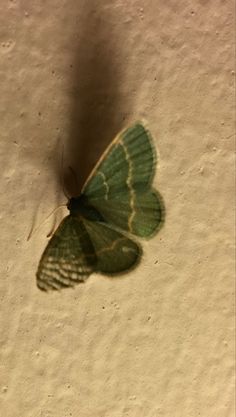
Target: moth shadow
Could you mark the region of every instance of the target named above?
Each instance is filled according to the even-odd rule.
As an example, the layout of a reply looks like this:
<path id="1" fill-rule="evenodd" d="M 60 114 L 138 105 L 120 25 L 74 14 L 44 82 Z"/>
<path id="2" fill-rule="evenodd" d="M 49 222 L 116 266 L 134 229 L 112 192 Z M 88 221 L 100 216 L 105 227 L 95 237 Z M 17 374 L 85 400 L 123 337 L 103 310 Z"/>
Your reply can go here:
<path id="1" fill-rule="evenodd" d="M 116 52 L 120 48 L 112 24 L 112 11 L 104 5 L 98 8 L 95 0 L 86 3 L 81 18 L 83 27 L 79 29 L 79 38 L 77 52 L 74 64 L 74 72 L 71 89 L 71 122 L 68 142 L 66 146 L 66 155 L 67 161 L 65 165 L 63 175 L 66 189 L 70 196 L 78 196 L 85 181 L 96 162 L 115 135 L 121 128 L 125 112 L 120 113 L 121 103 L 121 98 L 119 87 L 121 83 L 119 66 L 121 60 Z M 75 174 L 76 181 L 68 170 L 68 166 L 72 167 Z"/>

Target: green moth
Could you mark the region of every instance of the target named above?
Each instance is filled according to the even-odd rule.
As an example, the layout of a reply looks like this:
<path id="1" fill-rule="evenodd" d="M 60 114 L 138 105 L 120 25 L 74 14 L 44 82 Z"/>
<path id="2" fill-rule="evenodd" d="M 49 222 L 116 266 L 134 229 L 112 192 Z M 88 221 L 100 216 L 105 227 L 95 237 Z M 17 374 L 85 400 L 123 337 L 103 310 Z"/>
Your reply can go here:
<path id="1" fill-rule="evenodd" d="M 76 284 L 84 282 L 92 272 L 99 272 L 110 276 L 127 271 L 137 265 L 142 253 L 141 247 L 134 237 L 148 238 L 158 231 L 164 219 L 164 207 L 161 196 L 152 186 L 152 182 L 156 165 L 156 154 L 149 131 L 138 121 L 129 128 L 121 132 L 110 144 L 92 171 L 85 183 L 79 196 L 68 201 L 69 215 L 64 218 L 49 242 L 41 258 L 37 273 L 37 285 L 42 291 L 57 290 L 66 287 L 72 287 Z"/>

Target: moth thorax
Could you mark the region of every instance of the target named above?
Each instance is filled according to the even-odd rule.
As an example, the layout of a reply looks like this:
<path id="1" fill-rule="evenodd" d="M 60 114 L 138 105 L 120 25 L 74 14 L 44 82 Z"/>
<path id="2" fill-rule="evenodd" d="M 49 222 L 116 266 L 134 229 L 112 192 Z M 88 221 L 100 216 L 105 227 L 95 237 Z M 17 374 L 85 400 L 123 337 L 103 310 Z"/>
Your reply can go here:
<path id="1" fill-rule="evenodd" d="M 67 207 L 70 212 L 70 215 L 74 217 L 82 216 L 89 220 L 96 221 L 104 221 L 103 217 L 101 215 L 96 209 L 96 208 L 91 205 L 85 195 L 82 194 L 78 197 L 72 197 L 68 202 Z"/>
<path id="2" fill-rule="evenodd" d="M 68 210 L 69 210 L 71 215 L 78 215 L 80 211 L 81 202 L 81 198 L 79 197 L 73 197 L 68 201 L 67 206 Z"/>

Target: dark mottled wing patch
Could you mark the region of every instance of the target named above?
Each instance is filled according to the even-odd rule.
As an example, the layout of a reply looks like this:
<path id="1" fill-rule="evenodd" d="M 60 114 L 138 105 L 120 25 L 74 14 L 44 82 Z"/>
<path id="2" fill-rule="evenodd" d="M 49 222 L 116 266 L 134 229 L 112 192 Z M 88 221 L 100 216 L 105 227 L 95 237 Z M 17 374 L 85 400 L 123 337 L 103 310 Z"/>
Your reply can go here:
<path id="1" fill-rule="evenodd" d="M 62 222 L 53 236 L 50 240 L 41 258 L 37 273 L 37 284 L 40 289 L 45 291 L 52 290 L 58 290 L 65 287 L 72 287 L 78 283 L 84 282 L 94 270 L 94 266 L 96 262 L 96 256 L 89 236 L 82 222 L 78 219 L 68 215 Z"/>

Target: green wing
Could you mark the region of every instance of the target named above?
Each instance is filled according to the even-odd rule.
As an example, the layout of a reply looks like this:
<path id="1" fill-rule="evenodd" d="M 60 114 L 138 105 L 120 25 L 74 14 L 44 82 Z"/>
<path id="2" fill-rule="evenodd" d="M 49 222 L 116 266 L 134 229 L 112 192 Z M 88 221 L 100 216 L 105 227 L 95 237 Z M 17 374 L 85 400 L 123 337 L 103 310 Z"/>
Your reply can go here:
<path id="1" fill-rule="evenodd" d="M 141 250 L 140 246 L 125 236 L 105 224 L 94 221 L 90 221 L 70 216 L 67 216 L 62 222 L 48 244 L 41 258 L 37 273 L 37 285 L 42 291 L 57 290 L 67 287 L 71 287 L 86 280 L 92 272 L 101 272 L 110 275 L 127 271 L 137 264 L 141 254 Z"/>
<path id="2" fill-rule="evenodd" d="M 82 222 L 78 219 L 74 218 L 71 216 L 67 216 L 62 222 L 50 240 L 41 258 L 36 276 L 37 276 L 37 284 L 40 289 L 46 291 L 51 289 L 56 290 L 66 287 L 71 287 L 78 283 L 85 281 L 94 270 L 94 266 L 96 263 L 96 256 L 89 236 Z"/>
<path id="3" fill-rule="evenodd" d="M 104 218 L 106 222 L 138 236 L 147 238 L 157 231 L 163 221 L 164 215 L 164 206 L 161 197 L 155 190 L 151 188 L 151 183 L 155 172 L 156 162 L 156 156 L 155 151 L 150 134 L 141 123 L 137 123 L 121 133 L 110 145 L 101 158 L 83 187 L 82 193 L 88 198 L 89 203 L 95 207 Z"/>
<path id="4" fill-rule="evenodd" d="M 140 245 L 130 239 L 126 236 L 105 223 L 82 219 L 93 246 L 97 261 L 96 261 L 95 271 L 110 275 L 120 273 L 127 271 L 136 266 L 140 259 L 142 254 L 142 250 Z"/>

